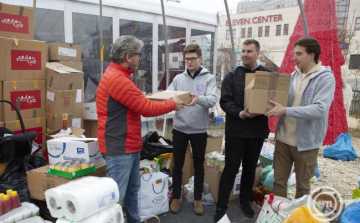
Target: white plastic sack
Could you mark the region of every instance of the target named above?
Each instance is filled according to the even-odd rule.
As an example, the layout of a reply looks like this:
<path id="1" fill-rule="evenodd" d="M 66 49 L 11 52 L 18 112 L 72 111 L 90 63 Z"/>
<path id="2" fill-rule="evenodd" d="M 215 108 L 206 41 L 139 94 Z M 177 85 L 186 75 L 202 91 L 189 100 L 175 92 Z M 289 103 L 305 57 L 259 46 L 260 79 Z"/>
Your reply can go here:
<path id="1" fill-rule="evenodd" d="M 138 195 L 138 200 L 139 216 L 143 222 L 148 216 L 153 215 L 158 215 L 167 212 L 169 209 L 169 202 L 167 194 L 168 194 L 168 175 L 163 173 L 159 172 L 158 173 L 146 174 L 141 176 L 141 184 L 140 189 Z"/>
<path id="2" fill-rule="evenodd" d="M 278 215 L 284 220 L 289 217 L 292 211 L 299 207 L 303 205 L 307 205 L 308 199 L 311 199 L 310 205 L 311 204 L 313 204 L 313 201 L 310 196 L 311 195 L 304 195 L 303 197 L 296 199 L 292 200 L 288 205 L 288 206 L 278 212 Z"/>

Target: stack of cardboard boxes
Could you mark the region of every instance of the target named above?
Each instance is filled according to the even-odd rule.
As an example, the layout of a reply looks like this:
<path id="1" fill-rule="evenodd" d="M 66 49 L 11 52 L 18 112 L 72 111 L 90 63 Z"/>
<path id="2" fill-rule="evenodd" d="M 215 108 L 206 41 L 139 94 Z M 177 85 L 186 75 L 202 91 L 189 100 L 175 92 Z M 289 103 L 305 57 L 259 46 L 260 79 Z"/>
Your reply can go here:
<path id="1" fill-rule="evenodd" d="M 46 147 L 45 138 L 41 136 L 45 129 L 45 87 L 46 65 L 47 52 L 46 43 L 42 41 L 34 41 L 34 25 L 33 10 L 27 7 L 8 5 L 1 2 L 0 13 L 0 66 L 2 71 L 0 73 L 0 90 L 1 98 L 12 102 L 19 109 L 25 125 L 26 131 L 34 131 L 38 132 L 38 137 L 34 140 L 44 148 Z M 15 133 L 21 132 L 20 122 L 15 110 L 8 103 L 1 103 L 0 108 L 1 112 L 0 116 L 1 126 L 4 126 Z"/>
<path id="2" fill-rule="evenodd" d="M 83 128 L 83 76 L 81 58 L 81 46 L 77 44 L 72 44 L 56 42 L 48 43 L 49 53 L 49 60 L 53 62 L 46 63 L 46 111 L 47 133 L 50 134 L 57 132 L 61 129 L 65 129 L 72 126 L 75 126 L 79 128 Z"/>

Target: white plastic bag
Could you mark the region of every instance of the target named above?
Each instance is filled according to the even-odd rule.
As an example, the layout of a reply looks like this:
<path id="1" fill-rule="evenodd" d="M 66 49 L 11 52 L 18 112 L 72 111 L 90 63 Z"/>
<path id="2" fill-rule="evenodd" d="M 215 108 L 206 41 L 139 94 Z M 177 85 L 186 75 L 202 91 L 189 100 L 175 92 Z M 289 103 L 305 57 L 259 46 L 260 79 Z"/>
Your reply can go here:
<path id="1" fill-rule="evenodd" d="M 167 194 L 168 194 L 168 175 L 161 172 L 156 173 L 146 174 L 141 176 L 141 184 L 140 189 L 138 195 L 138 202 L 139 216 L 143 222 L 148 216 L 153 215 L 158 215 L 167 212 L 169 209 L 169 202 Z"/>

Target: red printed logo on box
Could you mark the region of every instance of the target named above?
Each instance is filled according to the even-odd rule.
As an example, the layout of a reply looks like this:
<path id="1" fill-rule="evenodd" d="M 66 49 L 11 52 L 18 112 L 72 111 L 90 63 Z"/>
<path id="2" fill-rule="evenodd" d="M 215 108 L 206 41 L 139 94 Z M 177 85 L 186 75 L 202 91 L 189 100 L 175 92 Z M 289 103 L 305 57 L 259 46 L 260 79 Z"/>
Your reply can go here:
<path id="1" fill-rule="evenodd" d="M 28 17 L 5 13 L 0 13 L 0 31 L 10 32 L 17 33 L 29 34 L 29 26 Z"/>
<path id="2" fill-rule="evenodd" d="M 38 133 L 37 137 L 33 140 L 38 144 L 41 144 L 42 142 L 42 131 L 43 133 L 42 127 L 37 127 L 33 128 L 30 128 L 26 129 L 25 128 L 26 132 L 30 132 L 34 131 Z M 17 130 L 12 132 L 15 134 L 19 134 L 22 133 L 22 130 Z"/>
<path id="3" fill-rule="evenodd" d="M 20 110 L 32 109 L 36 109 L 41 108 L 41 91 L 39 90 L 30 90 L 26 91 L 13 91 L 10 93 L 10 97 L 11 101 L 14 105 L 17 105 L 17 100 L 19 97 L 20 101 Z M 14 111 L 14 109 L 15 108 L 11 107 L 11 110 Z"/>
<path id="4" fill-rule="evenodd" d="M 41 70 L 41 51 L 37 51 L 19 50 L 11 50 L 11 70 Z"/>

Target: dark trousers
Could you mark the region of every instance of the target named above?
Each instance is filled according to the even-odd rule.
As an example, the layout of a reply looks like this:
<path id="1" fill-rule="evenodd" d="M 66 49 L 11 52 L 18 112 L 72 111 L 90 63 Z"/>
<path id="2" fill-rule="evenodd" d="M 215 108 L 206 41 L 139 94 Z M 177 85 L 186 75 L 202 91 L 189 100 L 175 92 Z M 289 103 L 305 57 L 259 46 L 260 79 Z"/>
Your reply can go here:
<path id="1" fill-rule="evenodd" d="M 249 202 L 255 178 L 255 173 L 258 160 L 263 143 L 264 139 L 237 138 L 228 136 L 225 136 L 225 165 L 220 181 L 218 196 L 217 208 L 227 208 L 227 204 L 229 200 L 229 197 L 235 181 L 236 175 L 239 171 L 239 168 L 242 161 L 242 171 L 240 191 L 240 203 Z"/>
<path id="2" fill-rule="evenodd" d="M 205 153 L 207 141 L 207 133 L 190 134 L 186 134 L 182 132 L 173 129 L 173 153 L 174 157 L 173 176 L 173 199 L 180 199 L 181 194 L 182 176 L 182 171 L 184 163 L 186 151 L 188 146 L 188 142 L 190 141 L 192 149 L 193 157 L 193 161 L 195 173 L 194 180 L 194 200 L 201 200 L 202 196 L 204 177 L 204 163 Z"/>

